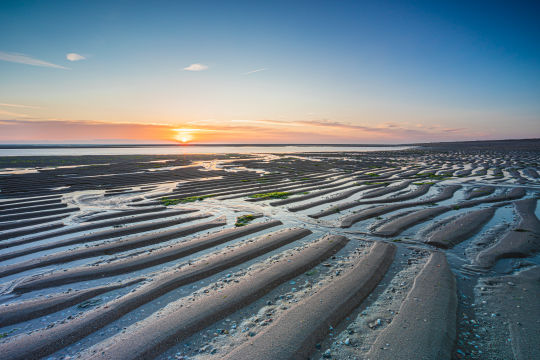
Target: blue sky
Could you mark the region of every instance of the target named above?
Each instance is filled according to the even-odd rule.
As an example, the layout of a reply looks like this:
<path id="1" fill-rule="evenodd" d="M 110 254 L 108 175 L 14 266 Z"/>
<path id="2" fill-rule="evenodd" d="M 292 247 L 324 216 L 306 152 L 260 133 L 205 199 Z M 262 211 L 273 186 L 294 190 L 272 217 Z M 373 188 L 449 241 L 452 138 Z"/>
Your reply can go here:
<path id="1" fill-rule="evenodd" d="M 538 137 L 540 132 L 540 6 L 533 2 L 440 2 L 436 1 L 306 2 L 114 1 L 1 1 L 0 6 L 0 117 L 12 127 L 10 139 L 0 137 L 0 141 L 38 141 L 19 132 L 46 127 L 48 122 L 81 123 L 104 127 L 111 123 L 168 126 L 175 129 L 201 129 L 192 140 L 215 141 L 238 142 L 246 136 L 259 136 L 262 142 L 275 142 L 276 137 L 297 142 L 388 142 Z M 73 130 L 55 141 L 73 140 Z"/>

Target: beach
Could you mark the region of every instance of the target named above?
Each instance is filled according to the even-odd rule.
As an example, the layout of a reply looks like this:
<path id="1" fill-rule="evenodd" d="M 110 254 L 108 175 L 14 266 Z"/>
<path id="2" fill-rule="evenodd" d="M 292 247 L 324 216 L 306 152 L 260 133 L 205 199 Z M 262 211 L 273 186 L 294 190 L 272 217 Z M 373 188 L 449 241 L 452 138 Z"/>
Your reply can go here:
<path id="1" fill-rule="evenodd" d="M 0 359 L 337 359 L 533 359 L 539 355 L 540 313 L 537 296 L 540 290 L 540 211 L 537 203 L 540 193 L 540 140 L 525 140 L 421 144 L 384 148 L 326 147 L 228 147 L 190 151 L 190 147 L 162 148 L 52 148 L 0 149 Z"/>

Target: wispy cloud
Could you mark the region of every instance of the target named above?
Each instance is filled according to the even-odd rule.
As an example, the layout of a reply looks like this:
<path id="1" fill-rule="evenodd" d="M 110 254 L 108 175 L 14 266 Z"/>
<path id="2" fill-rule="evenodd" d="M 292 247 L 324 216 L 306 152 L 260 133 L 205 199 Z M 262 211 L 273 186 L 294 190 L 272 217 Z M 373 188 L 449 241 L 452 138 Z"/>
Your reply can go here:
<path id="1" fill-rule="evenodd" d="M 12 118 L 26 118 L 29 116 L 26 114 L 9 111 L 5 111 L 7 110 L 0 109 L 0 116 L 6 116 Z"/>
<path id="2" fill-rule="evenodd" d="M 173 141 L 181 137 L 201 143 L 246 143 L 250 138 L 262 143 L 381 143 L 410 143 L 432 141 L 475 139 L 487 138 L 492 135 L 470 129 L 466 131 L 442 127 L 435 130 L 412 128 L 407 123 L 361 124 L 353 124 L 344 122 L 323 120 L 309 121 L 286 121 L 266 119 L 256 120 L 203 120 L 180 124 L 114 123 L 86 120 L 39 119 L 21 114 L 16 114 L 0 109 L 0 143 L 33 142 L 38 143 L 47 142 L 88 142 L 103 141 L 114 142 L 120 139 L 135 141 Z"/>
<path id="3" fill-rule="evenodd" d="M 198 63 L 194 63 L 184 68 L 184 70 L 189 71 L 200 71 L 207 70 L 208 68 L 208 66 L 203 64 Z"/>
<path id="4" fill-rule="evenodd" d="M 14 104 L 6 103 L 0 103 L 0 107 L 7 107 L 24 108 L 28 108 L 39 109 L 42 107 L 31 105 Z"/>
<path id="5" fill-rule="evenodd" d="M 254 70 L 244 73 L 244 75 L 248 75 L 259 72 L 267 70 L 266 68 L 260 68 L 262 69 L 258 69 Z"/>
<path id="6" fill-rule="evenodd" d="M 338 121 L 316 120 L 283 121 L 279 120 L 264 119 L 260 120 L 231 120 L 232 123 L 237 123 L 250 124 L 261 127 L 278 127 L 276 128 L 286 127 L 288 132 L 303 131 L 312 131 L 315 133 L 326 133 L 333 132 L 355 136 L 360 136 L 363 134 L 368 134 L 394 138 L 406 138 L 412 136 L 424 136 L 428 138 L 431 136 L 439 136 L 445 134 L 460 134 L 468 129 L 462 128 L 448 128 L 434 127 L 429 129 L 424 127 L 422 128 L 417 127 L 412 128 L 406 124 L 385 123 L 377 125 L 368 125 L 344 123 Z"/>
<path id="7" fill-rule="evenodd" d="M 194 128 L 175 128 L 174 131 L 189 133 L 196 132 L 213 132 L 218 131 L 220 130 L 212 129 Z"/>
<path id="8" fill-rule="evenodd" d="M 69 68 L 41 60 L 30 57 L 24 54 L 19 53 L 15 53 L 1 52 L 0 50 L 0 60 L 16 63 L 18 63 L 35 66 L 55 68 L 62 69 L 69 69 Z"/>
<path id="9" fill-rule="evenodd" d="M 87 58 L 79 54 L 75 53 L 69 53 L 67 54 L 66 55 L 66 59 L 73 62 L 73 61 L 77 61 L 84 60 Z"/>

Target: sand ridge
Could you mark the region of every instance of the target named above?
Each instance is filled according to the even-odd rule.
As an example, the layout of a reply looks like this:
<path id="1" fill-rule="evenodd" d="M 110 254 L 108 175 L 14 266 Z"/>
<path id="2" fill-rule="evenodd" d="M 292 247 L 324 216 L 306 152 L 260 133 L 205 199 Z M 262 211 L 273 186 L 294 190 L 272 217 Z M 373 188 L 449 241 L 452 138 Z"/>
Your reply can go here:
<path id="1" fill-rule="evenodd" d="M 456 359 L 529 358 L 540 352 L 535 338 L 539 328 L 534 304 L 540 260 L 538 209 L 540 154 L 537 142 L 526 148 L 518 143 L 494 142 L 487 144 L 433 144 L 397 151 L 272 154 L 240 154 L 141 156 L 83 157 L 69 159 L 71 167 L 57 166 L 69 160 L 58 157 L 27 159 L 48 168 L 3 175 L 0 191 L 0 359 L 139 358 L 210 360 L 220 358 L 240 359 L 265 358 L 369 359 L 395 358 Z"/>

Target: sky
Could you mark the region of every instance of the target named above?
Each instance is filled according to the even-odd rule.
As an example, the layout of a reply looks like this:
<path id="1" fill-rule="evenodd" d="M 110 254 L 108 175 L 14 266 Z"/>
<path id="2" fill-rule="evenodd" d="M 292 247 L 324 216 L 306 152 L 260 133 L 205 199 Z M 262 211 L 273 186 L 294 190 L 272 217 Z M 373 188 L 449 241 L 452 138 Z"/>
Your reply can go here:
<path id="1" fill-rule="evenodd" d="M 412 143 L 438 141 L 540 138 L 540 3 L 532 1 L 202 1 L 0 1 L 0 143 L 159 143 L 176 142 L 199 143 Z"/>

